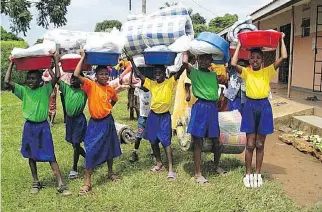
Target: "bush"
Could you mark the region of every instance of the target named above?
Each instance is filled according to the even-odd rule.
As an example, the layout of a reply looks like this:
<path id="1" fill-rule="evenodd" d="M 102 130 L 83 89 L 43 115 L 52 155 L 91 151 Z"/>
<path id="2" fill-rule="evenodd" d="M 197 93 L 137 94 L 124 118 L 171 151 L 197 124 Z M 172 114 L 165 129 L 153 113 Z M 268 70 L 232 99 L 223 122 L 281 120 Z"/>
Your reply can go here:
<path id="1" fill-rule="evenodd" d="M 26 42 L 22 41 L 1 41 L 0 46 L 1 44 L 1 90 L 3 90 L 7 87 L 6 86 L 4 82 L 4 79 L 7 69 L 9 65 L 9 57 L 14 47 L 26 48 L 28 46 Z M 17 83 L 22 84 L 24 84 L 26 80 L 26 74 L 24 73 L 17 72 L 15 66 L 14 67 L 12 73 L 12 80 Z"/>

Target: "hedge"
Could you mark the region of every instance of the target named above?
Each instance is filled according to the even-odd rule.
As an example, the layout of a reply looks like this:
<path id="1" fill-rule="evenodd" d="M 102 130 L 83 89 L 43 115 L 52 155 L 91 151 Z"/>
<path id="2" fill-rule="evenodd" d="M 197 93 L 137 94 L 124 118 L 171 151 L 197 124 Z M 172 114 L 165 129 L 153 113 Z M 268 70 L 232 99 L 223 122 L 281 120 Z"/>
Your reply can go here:
<path id="1" fill-rule="evenodd" d="M 7 87 L 6 86 L 4 82 L 4 79 L 7 69 L 9 65 L 9 57 L 14 47 L 27 48 L 28 44 L 26 42 L 22 41 L 2 41 L 0 42 L 1 48 L 1 90 L 3 90 Z M 12 80 L 17 83 L 22 84 L 24 84 L 26 81 L 26 73 L 21 73 L 16 71 L 15 66 L 14 67 L 12 74 Z"/>

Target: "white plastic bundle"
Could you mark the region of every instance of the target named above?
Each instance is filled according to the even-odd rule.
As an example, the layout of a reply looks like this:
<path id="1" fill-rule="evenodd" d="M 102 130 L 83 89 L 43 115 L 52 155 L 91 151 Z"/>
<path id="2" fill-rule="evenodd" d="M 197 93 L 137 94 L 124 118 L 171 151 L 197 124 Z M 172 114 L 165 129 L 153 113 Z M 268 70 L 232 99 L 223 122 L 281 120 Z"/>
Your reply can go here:
<path id="1" fill-rule="evenodd" d="M 120 53 L 122 50 L 124 46 L 126 40 L 125 38 L 120 31 L 115 28 L 113 28 L 113 29 L 110 33 L 106 32 L 98 32 L 90 33 L 87 37 L 86 43 L 84 47 L 85 50 L 92 51 L 116 52 Z"/>
<path id="2" fill-rule="evenodd" d="M 212 54 L 213 60 L 222 60 L 224 57 L 224 53 L 218 48 L 208 43 L 203 41 L 193 40 L 191 42 L 190 52 L 195 55 L 210 54 Z"/>
<path id="3" fill-rule="evenodd" d="M 11 53 L 11 56 L 14 58 L 20 58 L 34 56 L 42 56 L 54 54 L 56 50 L 56 44 L 53 42 L 49 41 L 45 41 L 44 43 L 37 44 L 26 49 L 20 48 L 14 48 Z"/>
<path id="4" fill-rule="evenodd" d="M 74 58 L 78 59 L 81 58 L 81 55 L 77 54 L 66 54 L 62 56 L 61 59 L 76 59 Z"/>

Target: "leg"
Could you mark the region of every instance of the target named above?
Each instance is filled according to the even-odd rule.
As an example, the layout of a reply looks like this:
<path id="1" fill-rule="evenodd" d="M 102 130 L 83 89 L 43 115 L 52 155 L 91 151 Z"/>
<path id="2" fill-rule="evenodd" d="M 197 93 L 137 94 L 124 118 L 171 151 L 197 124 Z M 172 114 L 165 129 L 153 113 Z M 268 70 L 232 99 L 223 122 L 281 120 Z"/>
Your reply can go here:
<path id="1" fill-rule="evenodd" d="M 253 152 L 255 148 L 256 144 L 256 134 L 252 133 L 253 134 L 246 134 L 247 138 L 247 141 L 245 153 L 246 174 L 246 176 L 244 179 L 244 183 L 245 187 L 250 188 L 248 187 L 253 187 L 254 185 L 253 175 L 251 175 L 251 171 L 252 163 Z"/>
<path id="2" fill-rule="evenodd" d="M 134 108 L 132 107 L 129 108 L 130 112 L 130 120 L 134 120 L 135 119 L 134 116 Z"/>
<path id="3" fill-rule="evenodd" d="M 85 184 L 81 189 L 80 188 L 79 195 L 84 195 L 91 191 L 92 187 L 91 177 L 93 172 L 93 169 L 89 168 L 86 168 L 85 175 L 86 179 Z"/>
<path id="4" fill-rule="evenodd" d="M 166 147 L 165 146 L 165 150 L 167 155 L 169 172 L 173 172 L 173 158 L 172 149 L 170 145 Z"/>
<path id="5" fill-rule="evenodd" d="M 256 147 L 256 174 L 260 174 L 262 166 L 264 154 L 264 146 L 266 138 L 266 135 L 257 134 Z"/>
<path id="6" fill-rule="evenodd" d="M 212 140 L 213 144 L 214 160 L 215 171 L 220 174 L 224 174 L 226 173 L 220 166 L 219 168 L 219 164 L 222 152 L 222 145 L 220 143 L 219 139 L 214 139 Z"/>
<path id="7" fill-rule="evenodd" d="M 138 151 L 140 144 L 140 143 L 142 139 L 143 138 L 137 138 L 134 145 L 134 151 L 132 153 L 130 160 L 130 162 L 133 162 L 138 161 L 139 157 L 138 156 Z"/>
<path id="8" fill-rule="evenodd" d="M 153 153 L 156 159 L 156 166 L 152 169 L 150 170 L 153 171 L 159 171 L 163 168 L 163 164 L 161 160 L 161 156 L 159 144 L 157 141 L 155 144 L 151 144 L 153 151 Z"/>
<path id="9" fill-rule="evenodd" d="M 201 169 L 201 158 L 202 142 L 202 138 L 197 137 L 193 136 L 192 135 L 192 140 L 194 143 L 194 158 L 195 174 L 195 178 L 197 183 L 202 184 L 209 182 L 202 176 Z"/>
<path id="10" fill-rule="evenodd" d="M 137 138 L 135 142 L 134 148 L 137 150 L 139 149 L 140 143 L 142 139 L 143 138 Z"/>
<path id="11" fill-rule="evenodd" d="M 107 161 L 108 169 L 108 178 L 112 180 L 112 181 L 116 181 L 120 179 L 120 177 L 113 172 L 113 159 L 111 159 Z"/>
<path id="12" fill-rule="evenodd" d="M 61 175 L 58 164 L 56 161 L 52 161 L 54 162 L 50 162 L 50 165 L 56 177 L 58 185 L 57 191 L 60 193 L 61 193 L 66 196 L 72 194 L 68 189 L 66 185 L 63 184 L 65 183 L 63 183 Z"/>
<path id="13" fill-rule="evenodd" d="M 81 144 L 76 144 L 74 148 L 74 156 L 73 167 L 73 171 L 77 172 L 77 165 L 79 160 L 79 156 L 82 155 L 85 159 L 85 153 L 84 149 L 79 145 Z"/>
<path id="14" fill-rule="evenodd" d="M 30 158 L 29 159 L 29 164 L 31 172 L 34 182 L 39 182 L 37 170 L 37 166 L 36 161 Z"/>

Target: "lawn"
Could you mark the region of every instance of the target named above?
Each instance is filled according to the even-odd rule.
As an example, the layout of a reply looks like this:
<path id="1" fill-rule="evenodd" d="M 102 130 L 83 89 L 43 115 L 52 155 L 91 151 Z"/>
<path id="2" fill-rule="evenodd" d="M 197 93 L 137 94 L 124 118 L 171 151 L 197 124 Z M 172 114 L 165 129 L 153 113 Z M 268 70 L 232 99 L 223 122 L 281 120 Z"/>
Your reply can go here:
<path id="1" fill-rule="evenodd" d="M 84 159 L 80 159 L 79 168 L 82 178 L 70 181 L 67 177 L 72 165 L 72 147 L 64 139 L 65 132 L 60 99 L 57 99 L 58 107 L 58 113 L 52 131 L 56 156 L 62 172 L 64 179 L 73 195 L 68 197 L 63 197 L 56 193 L 55 179 L 48 163 L 38 163 L 38 170 L 40 179 L 47 187 L 37 195 L 29 195 L 32 180 L 27 160 L 22 157 L 20 153 L 21 135 L 24 122 L 21 110 L 21 102 L 9 92 L 2 92 L 1 119 L 1 135 L 2 139 L 1 170 L 2 211 L 293 211 L 321 211 L 322 209 L 307 207 L 299 207 L 284 194 L 280 186 L 275 182 L 268 180 L 262 188 L 250 190 L 243 187 L 242 180 L 244 173 L 243 163 L 232 156 L 224 155 L 220 165 L 231 172 L 226 176 L 220 176 L 213 173 L 211 159 L 211 155 L 204 154 L 202 168 L 211 184 L 205 185 L 197 185 L 192 179 L 193 163 L 191 153 L 180 150 L 176 138 L 173 138 L 174 157 L 177 174 L 177 180 L 169 183 L 166 179 L 167 173 L 150 173 L 149 169 L 154 165 L 149 155 L 150 149 L 148 142 L 144 141 L 141 146 L 139 162 L 132 164 L 128 162 L 133 146 L 129 145 L 122 145 L 123 155 L 115 161 L 114 169 L 123 179 L 119 182 L 112 182 L 107 180 L 107 165 L 102 166 L 96 169 L 93 178 L 93 190 L 89 195 L 82 197 L 78 196 L 79 188 L 84 184 Z M 114 119 L 118 122 L 128 124 L 135 128 L 137 122 L 128 120 L 129 114 L 126 108 L 127 101 L 125 91 L 120 95 L 120 99 L 113 111 Z M 88 118 L 88 110 L 84 109 Z"/>

